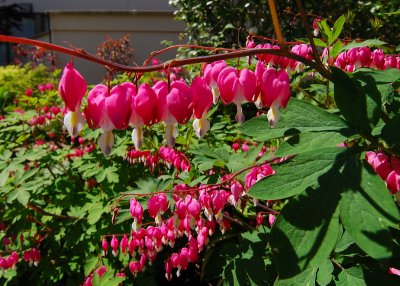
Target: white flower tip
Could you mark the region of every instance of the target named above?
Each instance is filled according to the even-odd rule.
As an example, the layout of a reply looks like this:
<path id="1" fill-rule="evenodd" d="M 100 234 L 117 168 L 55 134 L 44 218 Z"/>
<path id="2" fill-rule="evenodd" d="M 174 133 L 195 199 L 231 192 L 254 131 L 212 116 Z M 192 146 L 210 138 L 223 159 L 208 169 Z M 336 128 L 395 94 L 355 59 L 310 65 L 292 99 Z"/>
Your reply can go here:
<path id="1" fill-rule="evenodd" d="M 178 135 L 178 131 L 176 125 L 174 124 L 167 124 L 166 129 L 166 141 L 169 146 L 172 147 L 175 145 L 175 139 Z"/>
<path id="2" fill-rule="evenodd" d="M 218 103 L 219 95 L 219 91 L 218 86 L 214 86 L 216 87 L 212 87 L 211 89 L 213 97 L 213 103 L 214 105 Z"/>
<path id="3" fill-rule="evenodd" d="M 133 129 L 132 134 L 132 140 L 136 150 L 139 150 L 141 148 L 143 141 L 143 132 L 142 127 L 137 127 Z"/>
<path id="4" fill-rule="evenodd" d="M 261 97 L 261 93 L 257 98 L 255 102 L 254 102 L 257 108 L 260 109 L 263 107 Z"/>
<path id="5" fill-rule="evenodd" d="M 235 120 L 239 123 L 240 123 L 244 122 L 245 118 L 244 114 L 243 113 L 242 108 L 240 104 L 237 104 L 237 112 L 235 118 Z"/>
<path id="6" fill-rule="evenodd" d="M 64 124 L 67 130 L 71 137 L 77 137 L 84 126 L 86 122 L 86 121 L 83 115 L 79 111 L 70 111 L 65 115 L 64 120 Z"/>
<path id="7" fill-rule="evenodd" d="M 205 115 L 203 115 L 200 119 L 196 118 L 193 122 L 193 127 L 198 138 L 203 138 L 210 128 L 210 122 L 207 120 Z"/>
<path id="8" fill-rule="evenodd" d="M 114 136 L 111 130 L 104 130 L 102 135 L 100 136 L 99 143 L 100 148 L 104 155 L 105 156 L 109 156 L 110 152 L 111 153 L 114 142 Z"/>
<path id="9" fill-rule="evenodd" d="M 272 105 L 268 111 L 267 116 L 269 123 L 272 129 L 273 128 L 274 128 L 279 121 L 280 117 L 280 114 L 279 107 L 275 105 Z"/>

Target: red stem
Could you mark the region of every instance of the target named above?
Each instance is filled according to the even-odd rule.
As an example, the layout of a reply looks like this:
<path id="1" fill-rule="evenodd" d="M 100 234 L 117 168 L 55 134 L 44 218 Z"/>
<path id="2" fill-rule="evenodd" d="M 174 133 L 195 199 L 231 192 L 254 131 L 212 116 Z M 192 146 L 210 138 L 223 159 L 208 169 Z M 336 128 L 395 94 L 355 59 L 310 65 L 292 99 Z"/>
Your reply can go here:
<path id="1" fill-rule="evenodd" d="M 30 39 L 17 37 L 0 35 L 0 42 L 7 42 L 32 45 L 74 56 L 97 63 L 115 71 L 123 71 L 133 73 L 142 73 L 162 70 L 168 68 L 176 67 L 199 63 L 208 63 L 216 61 L 248 56 L 259 54 L 268 54 L 287 57 L 303 63 L 315 69 L 324 77 L 331 80 L 331 73 L 324 68 L 324 66 L 293 53 L 284 50 L 270 49 L 254 49 L 238 50 L 222 54 L 213 55 L 198 57 L 183 59 L 174 59 L 158 65 L 150 66 L 135 67 L 123 65 L 108 61 L 88 53 L 81 49 L 72 49 L 53 44 Z"/>

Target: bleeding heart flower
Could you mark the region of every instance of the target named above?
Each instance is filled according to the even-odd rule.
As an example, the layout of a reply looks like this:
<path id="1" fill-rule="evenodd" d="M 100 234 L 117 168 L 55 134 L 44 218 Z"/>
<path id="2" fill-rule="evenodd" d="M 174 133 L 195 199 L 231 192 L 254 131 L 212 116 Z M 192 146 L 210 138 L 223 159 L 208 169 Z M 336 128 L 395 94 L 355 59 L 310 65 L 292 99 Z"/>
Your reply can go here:
<path id="1" fill-rule="evenodd" d="M 151 88 L 149 84 L 143 84 L 139 86 L 137 94 L 132 93 L 132 100 L 131 107 L 132 111 L 130 119 L 130 122 L 134 127 L 132 134 L 132 139 L 136 149 L 140 149 L 143 141 L 143 132 L 142 127 L 145 125 L 150 126 L 156 123 L 160 120 L 160 112 L 159 112 L 157 95 L 153 89 Z"/>
<path id="2" fill-rule="evenodd" d="M 280 118 L 280 113 L 279 108 L 281 107 L 285 108 L 290 98 L 290 84 L 289 77 L 286 71 L 282 69 L 278 71 L 269 67 L 263 74 L 261 81 L 261 98 L 263 105 L 270 108 L 267 114 L 268 119 L 270 124 L 272 128 L 275 127 Z"/>
<path id="3" fill-rule="evenodd" d="M 84 118 L 80 112 L 80 107 L 82 99 L 85 94 L 87 89 L 87 85 L 85 80 L 81 74 L 73 67 L 73 63 L 71 62 L 65 66 L 59 85 L 58 89 L 61 96 L 65 104 L 68 111 L 64 118 L 64 124 L 67 129 L 69 133 L 72 137 L 76 137 L 84 126 L 85 122 Z"/>
<path id="4" fill-rule="evenodd" d="M 166 110 L 165 114 L 163 118 L 167 126 L 166 135 L 166 140 L 168 145 L 173 146 L 175 143 L 175 138 L 177 137 L 178 133 L 177 129 L 175 124 L 186 124 L 190 119 L 193 113 L 192 93 L 190 88 L 182 81 L 174 81 L 171 85 L 170 90 L 166 97 Z"/>
<path id="5" fill-rule="evenodd" d="M 193 126 L 197 136 L 201 138 L 205 135 L 210 128 L 210 124 L 206 117 L 207 113 L 209 110 L 212 104 L 213 97 L 212 93 L 207 85 L 205 80 L 201 77 L 197 77 L 193 79 L 190 89 L 191 88 L 193 99 L 193 108 L 194 114 L 195 120 L 194 118 Z"/>
<path id="6" fill-rule="evenodd" d="M 217 61 L 206 65 L 204 69 L 204 77 L 207 83 L 211 89 L 213 96 L 213 102 L 215 105 L 218 101 L 219 95 L 219 91 L 217 83 L 219 74 L 227 65 L 225 61 L 221 60 L 222 61 Z"/>
<path id="7" fill-rule="evenodd" d="M 255 73 L 247 69 L 244 69 L 239 72 L 235 68 L 231 67 L 226 67 L 220 74 L 218 78 L 218 85 L 220 93 L 220 96 L 224 104 L 228 104 L 232 102 L 237 106 L 237 113 L 235 118 L 237 122 L 244 122 L 244 116 L 242 111 L 241 104 L 246 101 L 253 102 L 256 90 L 256 78 Z"/>
<path id="8" fill-rule="evenodd" d="M 109 93 L 109 91 L 107 86 L 101 84 L 97 85 L 89 92 L 88 99 L 88 105 L 84 112 L 90 128 L 94 129 L 97 128 L 103 128 L 103 133 L 99 140 L 99 144 L 102 151 L 106 157 L 110 154 L 114 141 L 114 136 L 112 132 L 113 129 L 126 129 L 128 126 L 131 109 L 130 110 L 132 94 L 134 91 L 134 85 L 130 83 L 124 83 L 114 87 Z"/>

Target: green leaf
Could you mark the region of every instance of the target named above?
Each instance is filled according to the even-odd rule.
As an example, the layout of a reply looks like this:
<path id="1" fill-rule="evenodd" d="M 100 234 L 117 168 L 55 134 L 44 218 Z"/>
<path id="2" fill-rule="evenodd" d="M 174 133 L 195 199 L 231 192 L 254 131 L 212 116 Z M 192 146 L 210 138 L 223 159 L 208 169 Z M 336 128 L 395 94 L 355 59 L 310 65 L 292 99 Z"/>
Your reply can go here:
<path id="1" fill-rule="evenodd" d="M 327 44 L 323 41 L 321 39 L 315 38 L 313 39 L 316 46 L 325 47 L 323 48 L 327 47 Z"/>
<path id="2" fill-rule="evenodd" d="M 85 276 L 88 276 L 96 267 L 99 261 L 99 257 L 93 255 L 87 258 L 86 258 L 84 266 L 84 272 Z"/>
<path id="3" fill-rule="evenodd" d="M 118 172 L 118 168 L 114 166 L 112 166 L 105 169 L 105 170 L 107 178 L 108 181 L 112 183 L 118 183 L 119 181 L 119 177 L 117 173 Z"/>
<path id="4" fill-rule="evenodd" d="M 383 105 L 387 103 L 391 103 L 393 101 L 395 93 L 395 91 L 392 84 L 390 83 L 386 84 L 379 84 L 378 83 L 377 88 L 381 96 Z"/>
<path id="5" fill-rule="evenodd" d="M 348 50 L 352 48 L 364 47 L 368 47 L 381 46 L 387 44 L 386 42 L 376 39 L 370 39 L 362 42 L 358 42 L 354 41 L 347 45 L 343 48 L 344 51 Z"/>
<path id="6" fill-rule="evenodd" d="M 335 252 L 341 252 L 345 250 L 351 245 L 355 243 L 353 238 L 351 236 L 348 231 L 345 231 L 342 235 L 340 239 L 335 247 Z"/>
<path id="7" fill-rule="evenodd" d="M 150 193 L 157 192 L 157 188 L 159 183 L 160 182 L 151 177 L 146 177 L 148 178 L 141 178 L 135 182 L 137 183 L 139 190 L 137 190 L 141 193 L 146 194 Z"/>
<path id="8" fill-rule="evenodd" d="M 99 275 L 96 271 L 94 272 L 93 273 L 92 282 L 92 286 L 100 286 L 100 279 Z"/>
<path id="9" fill-rule="evenodd" d="M 314 286 L 315 284 L 315 279 L 317 270 L 318 269 L 314 267 L 310 267 L 297 275 L 286 279 L 277 278 L 279 279 L 275 281 L 274 285 L 277 286 L 295 286 L 299 285 Z"/>
<path id="10" fill-rule="evenodd" d="M 384 196 L 385 188 L 374 189 L 377 185 L 376 181 L 369 181 L 374 179 L 362 166 L 358 161 L 354 160 L 347 163 L 343 171 L 343 181 L 345 184 L 345 190 L 340 201 L 340 217 L 344 227 L 349 233 L 359 247 L 374 259 L 387 259 L 391 257 L 393 253 L 392 248 L 392 238 L 389 228 L 384 224 L 393 220 L 399 221 L 397 217 L 392 217 L 392 209 L 387 211 L 382 208 L 389 203 L 383 203 L 382 207 L 378 195 L 371 192 L 382 192 L 383 201 L 385 201 Z"/>
<path id="11" fill-rule="evenodd" d="M 0 156 L 0 160 L 5 161 L 9 159 L 10 157 L 11 159 L 12 153 L 10 150 L 6 149 L 5 149 L 3 153 Z"/>
<path id="12" fill-rule="evenodd" d="M 25 190 L 26 189 L 21 188 L 17 188 L 15 191 L 17 192 L 17 197 L 16 197 L 18 201 L 19 202 L 24 206 L 26 206 L 28 204 L 30 196 L 30 193 Z"/>
<path id="13" fill-rule="evenodd" d="M 36 175 L 36 174 L 39 170 L 39 168 L 33 168 L 35 169 L 31 169 L 28 171 L 24 172 L 19 180 L 14 183 L 18 184 L 16 183 L 20 184 L 27 180 L 33 176 Z"/>
<path id="14" fill-rule="evenodd" d="M 6 184 L 7 180 L 9 177 L 9 172 L 8 168 L 4 169 L 0 174 L 0 187 L 2 187 Z"/>
<path id="15" fill-rule="evenodd" d="M 224 268 L 222 276 L 228 281 L 229 285 L 233 285 L 236 283 L 239 285 L 263 285 L 268 275 L 263 257 L 264 256 L 268 241 L 268 235 L 269 229 L 260 227 L 258 231 L 248 232 L 243 233 L 239 239 L 238 244 L 224 244 L 220 254 L 225 256 L 228 262 L 225 268 Z M 250 263 L 253 267 L 248 267 Z"/>
<path id="16" fill-rule="evenodd" d="M 326 259 L 318 268 L 317 277 L 317 281 L 320 286 L 324 286 L 329 284 L 333 278 L 332 273 L 334 269 L 334 267 L 332 263 L 329 259 Z"/>
<path id="17" fill-rule="evenodd" d="M 127 208 L 127 210 L 119 210 L 116 221 L 116 224 L 119 224 L 131 219 L 132 219 L 132 217 L 130 212 Z"/>
<path id="18" fill-rule="evenodd" d="M 291 137 L 279 146 L 275 153 L 276 156 L 280 157 L 312 151 L 323 148 L 334 147 L 343 142 L 346 141 L 347 137 L 339 133 L 335 132 L 305 132 Z"/>
<path id="19" fill-rule="evenodd" d="M 363 199 L 363 206 L 377 219 L 385 224 L 394 228 L 398 228 L 400 221 L 400 213 L 398 208 L 396 204 L 393 199 L 393 196 L 389 194 L 385 184 L 380 178 L 380 177 L 373 172 L 371 167 L 364 160 L 364 165 L 361 169 L 361 181 L 360 185 L 362 189 L 360 189 Z"/>
<path id="20" fill-rule="evenodd" d="M 106 212 L 107 210 L 108 209 L 100 204 L 94 204 L 92 208 L 91 206 L 88 210 L 88 215 L 87 220 L 90 225 L 94 224 L 101 218 L 102 214 Z"/>
<path id="21" fill-rule="evenodd" d="M 246 135 L 253 137 L 259 141 L 265 141 L 276 138 L 297 134 L 301 132 L 312 131 L 348 131 L 348 126 L 343 119 L 322 109 L 304 101 L 293 98 L 289 102 L 287 108 L 281 111 L 281 118 L 275 128 L 271 128 L 268 123 L 266 116 L 257 116 L 243 123 L 239 128 L 240 131 Z"/>
<path id="22" fill-rule="evenodd" d="M 262 179 L 253 186 L 249 191 L 249 195 L 255 198 L 267 200 L 274 200 L 286 198 L 303 192 L 307 187 L 319 184 L 318 183 L 318 178 L 329 171 L 336 165 L 340 165 L 343 155 L 348 151 L 344 148 L 323 148 L 318 150 L 301 153 L 293 158 L 282 164 L 277 166 L 273 166 L 273 168 L 276 172 L 276 174 Z M 337 168 L 340 166 L 335 166 Z"/>
<path id="23" fill-rule="evenodd" d="M 400 114 L 397 114 L 387 122 L 384 126 L 381 131 L 381 138 L 384 140 L 391 146 L 395 145 L 400 146 L 400 131 L 399 133 L 400 127 Z"/>
<path id="24" fill-rule="evenodd" d="M 363 272 L 361 268 L 357 267 L 351 267 L 353 268 L 346 269 L 342 269 L 338 276 L 338 280 L 336 284 L 336 285 L 349 286 L 362 286 L 367 285 L 366 281 L 365 281 Z"/>
<path id="25" fill-rule="evenodd" d="M 332 47 L 332 48 L 330 52 L 330 57 L 333 57 L 334 58 L 338 56 L 342 49 L 343 45 L 341 41 L 337 41 Z"/>
<path id="26" fill-rule="evenodd" d="M 280 277 L 285 278 L 291 277 L 298 274 L 310 267 L 318 267 L 328 258 L 335 246 L 339 233 L 339 223 L 338 204 L 340 196 L 340 186 L 336 185 L 337 176 L 330 175 L 318 189 L 309 189 L 304 193 L 290 199 L 287 205 L 285 205 L 273 226 L 271 231 L 270 242 L 272 249 L 276 249 L 275 256 Z"/>
<path id="27" fill-rule="evenodd" d="M 339 108 L 342 114 L 348 122 L 350 126 L 362 133 L 369 134 L 378 121 L 381 109 L 381 99 L 374 80 L 371 76 L 365 76 L 356 80 L 351 78 L 343 71 L 335 67 L 331 67 L 334 85 L 334 96 L 337 107 Z"/>
<path id="28" fill-rule="evenodd" d="M 345 23 L 345 16 L 343 15 L 341 15 L 336 21 L 334 24 L 333 29 L 331 42 L 335 41 L 337 39 L 342 31 L 343 27 Z"/>
<path id="29" fill-rule="evenodd" d="M 366 68 L 359 68 L 353 73 L 353 77 L 355 78 L 372 77 L 376 83 L 383 84 L 393 83 L 394 82 L 400 79 L 400 71 L 399 69 L 389 68 L 385 70 L 381 70 Z"/>
<path id="30" fill-rule="evenodd" d="M 333 35 L 332 30 L 329 25 L 328 25 L 326 20 L 322 20 L 317 23 L 317 25 L 322 35 L 327 39 L 328 45 L 329 47 L 333 42 Z"/>

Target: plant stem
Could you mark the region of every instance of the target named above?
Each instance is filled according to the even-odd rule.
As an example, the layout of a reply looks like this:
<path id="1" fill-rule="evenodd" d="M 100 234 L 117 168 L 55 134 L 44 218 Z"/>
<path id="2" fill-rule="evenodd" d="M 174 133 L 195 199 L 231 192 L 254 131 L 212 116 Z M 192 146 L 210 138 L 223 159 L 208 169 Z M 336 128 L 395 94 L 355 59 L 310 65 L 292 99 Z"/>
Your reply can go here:
<path id="1" fill-rule="evenodd" d="M 322 65 L 298 55 L 285 50 L 256 48 L 252 49 L 236 50 L 223 54 L 219 54 L 199 57 L 169 60 L 162 64 L 151 66 L 147 66 L 135 67 L 123 65 L 108 61 L 94 55 L 88 53 L 81 49 L 72 49 L 53 44 L 30 39 L 17 37 L 0 35 L 0 42 L 8 42 L 32 45 L 74 56 L 105 66 L 109 69 L 115 71 L 122 71 L 130 73 L 142 73 L 163 70 L 168 68 L 184 66 L 186 65 L 200 63 L 208 63 L 216 61 L 261 54 L 268 54 L 286 57 L 293 59 L 313 68 L 319 72 L 324 77 L 330 80 L 332 79 L 331 73 Z"/>

